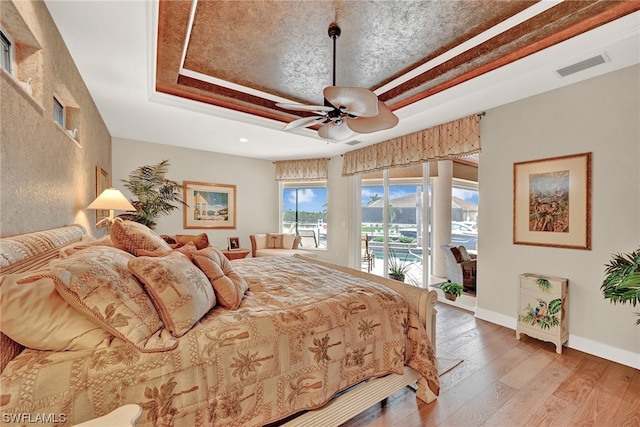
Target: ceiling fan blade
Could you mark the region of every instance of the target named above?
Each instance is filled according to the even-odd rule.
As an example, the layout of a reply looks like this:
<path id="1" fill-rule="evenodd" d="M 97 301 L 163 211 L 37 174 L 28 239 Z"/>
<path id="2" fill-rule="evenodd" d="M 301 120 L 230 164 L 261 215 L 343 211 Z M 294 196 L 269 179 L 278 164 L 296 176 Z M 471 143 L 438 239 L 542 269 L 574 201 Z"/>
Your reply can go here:
<path id="1" fill-rule="evenodd" d="M 330 121 L 323 126 L 318 130 L 318 134 L 321 138 L 339 141 L 352 137 L 353 133 L 349 127 L 343 122 L 337 126 L 334 122 Z"/>
<path id="2" fill-rule="evenodd" d="M 378 101 L 378 108 L 379 114 L 374 117 L 359 117 L 353 118 L 347 117 L 346 121 L 349 128 L 353 131 L 359 133 L 370 133 L 394 127 L 399 123 L 399 119 L 382 101 Z"/>
<path id="3" fill-rule="evenodd" d="M 378 115 L 378 99 L 376 95 L 368 89 L 355 87 L 346 87 L 330 86 L 325 88 L 323 93 L 326 100 L 337 108 L 346 107 L 346 113 L 362 117 L 372 117 Z"/>
<path id="4" fill-rule="evenodd" d="M 299 104 L 287 103 L 276 103 L 276 106 L 287 109 L 295 111 L 327 112 L 335 110 L 332 106 L 309 105 Z"/>
<path id="5" fill-rule="evenodd" d="M 305 117 L 289 122 L 282 130 L 287 131 L 303 127 L 306 127 L 314 125 L 323 123 L 326 119 L 326 117 L 316 117 L 310 116 L 312 117 Z"/>

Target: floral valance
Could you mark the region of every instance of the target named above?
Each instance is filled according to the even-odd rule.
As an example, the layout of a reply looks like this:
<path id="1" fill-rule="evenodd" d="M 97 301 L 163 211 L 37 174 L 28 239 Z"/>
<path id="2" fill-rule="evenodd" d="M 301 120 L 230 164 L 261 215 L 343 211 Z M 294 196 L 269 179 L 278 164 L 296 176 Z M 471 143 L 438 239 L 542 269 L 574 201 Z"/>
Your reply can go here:
<path id="1" fill-rule="evenodd" d="M 281 181 L 303 181 L 326 180 L 328 177 L 328 158 L 319 158 L 315 159 L 310 159 L 283 161 L 275 161 L 276 170 L 275 172 L 276 180 Z"/>
<path id="2" fill-rule="evenodd" d="M 476 114 L 423 130 L 349 152 L 344 155 L 342 176 L 344 176 L 396 167 L 402 167 L 421 163 L 433 160 L 444 160 L 456 158 L 476 153 L 481 151 L 480 138 L 479 118 Z"/>

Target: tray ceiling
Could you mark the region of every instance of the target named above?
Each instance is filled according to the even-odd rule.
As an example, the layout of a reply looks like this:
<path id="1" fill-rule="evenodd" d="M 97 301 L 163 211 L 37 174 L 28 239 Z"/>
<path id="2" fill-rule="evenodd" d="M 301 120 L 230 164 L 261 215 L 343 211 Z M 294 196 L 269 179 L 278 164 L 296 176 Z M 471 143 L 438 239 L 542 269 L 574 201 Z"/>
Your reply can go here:
<path id="1" fill-rule="evenodd" d="M 336 82 L 338 86 L 364 87 L 374 91 L 393 110 L 397 109 L 592 29 L 637 9 L 638 5 L 627 2 L 595 1 L 568 1 L 547 9 L 519 23 L 504 24 L 535 4 L 535 0 L 511 2 L 500 0 L 449 1 L 182 1 L 160 1 L 159 9 L 156 87 L 158 91 L 286 122 L 300 116 L 275 106 L 275 102 L 286 100 L 309 104 L 322 104 L 322 89 L 332 83 L 332 41 L 327 34 L 328 25 L 335 22 L 343 29 L 337 41 Z M 503 25 L 503 31 L 483 41 L 473 42 L 474 38 L 499 25 Z M 416 73 L 419 67 L 444 56 L 439 63 Z M 412 72 L 416 75 L 408 78 L 402 77 Z"/>

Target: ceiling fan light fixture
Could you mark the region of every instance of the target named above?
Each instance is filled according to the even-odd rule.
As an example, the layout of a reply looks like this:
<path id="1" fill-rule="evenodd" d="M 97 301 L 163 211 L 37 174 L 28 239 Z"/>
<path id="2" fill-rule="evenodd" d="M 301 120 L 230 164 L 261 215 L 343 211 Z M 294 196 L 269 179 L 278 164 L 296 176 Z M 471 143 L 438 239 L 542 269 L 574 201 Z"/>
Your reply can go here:
<path id="1" fill-rule="evenodd" d="M 382 101 L 378 101 L 378 115 L 374 117 L 360 117 L 347 119 L 347 124 L 351 130 L 357 133 L 371 133 L 395 127 L 399 122 L 398 118 Z"/>
<path id="2" fill-rule="evenodd" d="M 326 139 L 337 141 L 341 141 L 349 138 L 355 134 L 346 123 L 347 122 L 342 122 L 338 124 L 334 122 L 329 122 L 324 125 L 318 130 L 318 134 L 321 138 Z"/>
<path id="3" fill-rule="evenodd" d="M 329 27 L 328 33 L 333 42 L 333 85 L 326 87 L 323 91 L 325 106 L 281 103 L 275 103 L 278 107 L 296 111 L 314 112 L 318 117 L 304 117 L 292 121 L 282 129 L 286 131 L 326 123 L 318 130 L 318 134 L 321 138 L 339 141 L 349 138 L 355 133 L 369 133 L 393 127 L 398 124 L 399 119 L 383 102 L 378 99 L 377 95 L 368 89 L 359 87 L 340 87 L 335 85 L 336 67 L 336 39 L 341 35 L 341 29 L 333 22 Z"/>

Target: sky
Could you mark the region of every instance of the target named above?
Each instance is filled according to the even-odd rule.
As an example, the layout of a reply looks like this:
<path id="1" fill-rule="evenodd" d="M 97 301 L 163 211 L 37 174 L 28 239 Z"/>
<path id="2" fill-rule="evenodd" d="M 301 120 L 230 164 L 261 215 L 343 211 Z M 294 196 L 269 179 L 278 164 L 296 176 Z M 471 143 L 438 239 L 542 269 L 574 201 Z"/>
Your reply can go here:
<path id="1" fill-rule="evenodd" d="M 327 188 L 298 188 L 298 211 L 315 212 L 322 212 L 326 210 L 327 196 Z M 288 210 L 295 211 L 296 209 L 296 188 L 285 188 L 283 194 L 283 212 Z"/>
<path id="2" fill-rule="evenodd" d="M 327 188 L 298 188 L 298 211 L 317 212 L 321 212 L 326 209 L 327 197 Z M 296 188 L 285 188 L 283 194 L 283 211 L 291 210 L 295 212 L 296 206 Z M 382 186 L 363 186 L 361 204 L 365 207 L 371 200 L 370 196 L 377 194 L 382 198 L 384 192 Z M 410 194 L 415 194 L 416 186 L 406 185 L 408 186 L 390 186 L 389 196 L 390 200 Z M 478 192 L 459 188 L 453 188 L 453 196 L 478 204 Z"/>
<path id="3" fill-rule="evenodd" d="M 371 200 L 371 196 L 376 194 L 382 198 L 384 193 L 382 186 L 362 186 L 362 194 L 361 205 L 364 206 L 368 204 Z M 455 187 L 452 190 L 452 195 L 475 204 L 478 205 L 478 193 L 479 192 Z M 389 192 L 389 198 L 390 200 L 410 194 L 415 194 L 416 186 L 395 186 L 391 185 Z"/>

